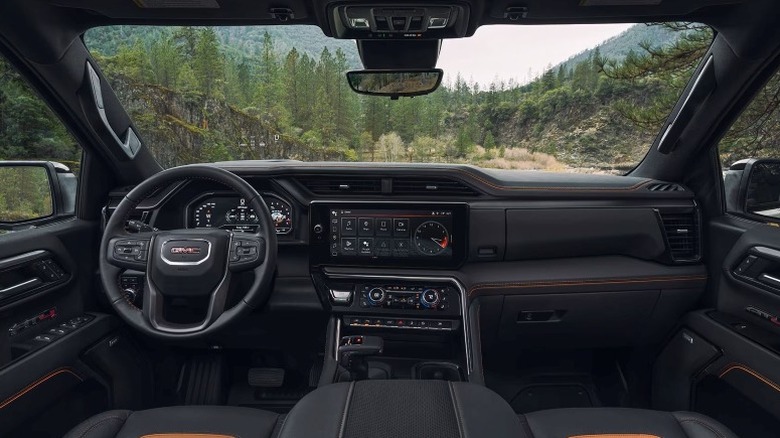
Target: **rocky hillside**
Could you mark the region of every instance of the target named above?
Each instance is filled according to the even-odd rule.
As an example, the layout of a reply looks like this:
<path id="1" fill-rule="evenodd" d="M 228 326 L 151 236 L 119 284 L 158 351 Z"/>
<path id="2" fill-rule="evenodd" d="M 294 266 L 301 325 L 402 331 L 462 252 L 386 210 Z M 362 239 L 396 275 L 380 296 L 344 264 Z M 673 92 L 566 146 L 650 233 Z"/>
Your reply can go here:
<path id="1" fill-rule="evenodd" d="M 708 31 L 640 25 L 548 71 L 528 85 L 508 87 L 504 84 L 481 87 L 458 80 L 430 95 L 411 99 L 392 100 L 356 95 L 348 89 L 342 73 L 351 67 L 355 55 L 353 42 L 329 40 L 319 35 L 292 35 L 284 28 L 277 38 L 263 28 L 176 28 L 139 33 L 138 27 L 111 28 L 98 35 L 87 35 L 87 44 L 97 48 L 98 59 L 138 125 L 145 142 L 165 166 L 222 159 L 382 160 L 462 162 L 503 168 L 566 169 L 619 172 L 631 167 L 642 157 L 688 78 L 685 73 L 693 68 L 706 47 Z M 604 54 L 620 59 L 604 66 Z M 653 56 L 648 55 L 646 41 L 653 47 Z"/>

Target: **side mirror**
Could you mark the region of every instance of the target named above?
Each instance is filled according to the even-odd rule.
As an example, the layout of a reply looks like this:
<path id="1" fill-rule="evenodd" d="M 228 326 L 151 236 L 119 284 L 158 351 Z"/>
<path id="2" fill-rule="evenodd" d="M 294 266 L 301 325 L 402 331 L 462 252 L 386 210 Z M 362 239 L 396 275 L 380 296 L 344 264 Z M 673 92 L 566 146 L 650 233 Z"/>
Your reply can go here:
<path id="1" fill-rule="evenodd" d="M 0 228 L 8 230 L 22 227 L 32 221 L 40 221 L 74 214 L 75 208 L 76 188 L 77 178 L 67 167 L 59 163 L 44 161 L 0 161 L 0 224 Z"/>
<path id="2" fill-rule="evenodd" d="M 406 96 L 410 97 L 428 94 L 436 90 L 442 81 L 443 71 L 439 69 L 431 69 L 429 70 L 373 70 L 351 71 L 347 73 L 347 80 L 353 91 L 362 94 L 381 96 L 388 96 L 393 99 Z"/>
<path id="3" fill-rule="evenodd" d="M 730 203 L 733 209 L 749 215 L 763 217 L 780 220 L 780 160 L 774 159 L 749 159 L 734 163 L 724 175 L 726 183 L 727 202 L 731 199 Z M 733 180 L 730 184 L 729 179 Z"/>

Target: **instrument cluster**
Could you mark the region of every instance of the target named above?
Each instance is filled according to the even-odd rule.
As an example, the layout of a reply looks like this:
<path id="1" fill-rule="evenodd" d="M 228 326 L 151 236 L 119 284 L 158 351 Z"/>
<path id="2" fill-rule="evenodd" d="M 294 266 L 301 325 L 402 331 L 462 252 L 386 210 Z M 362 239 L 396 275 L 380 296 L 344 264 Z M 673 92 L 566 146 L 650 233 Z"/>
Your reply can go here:
<path id="1" fill-rule="evenodd" d="M 260 220 L 257 212 L 247 204 L 246 199 L 239 196 L 226 194 L 227 195 L 207 195 L 190 204 L 187 210 L 187 222 L 189 228 L 221 228 L 236 231 L 246 231 L 255 232 L 259 226 Z M 263 194 L 263 198 L 270 211 L 277 235 L 287 235 L 293 230 L 293 210 L 291 204 L 275 195 Z"/>

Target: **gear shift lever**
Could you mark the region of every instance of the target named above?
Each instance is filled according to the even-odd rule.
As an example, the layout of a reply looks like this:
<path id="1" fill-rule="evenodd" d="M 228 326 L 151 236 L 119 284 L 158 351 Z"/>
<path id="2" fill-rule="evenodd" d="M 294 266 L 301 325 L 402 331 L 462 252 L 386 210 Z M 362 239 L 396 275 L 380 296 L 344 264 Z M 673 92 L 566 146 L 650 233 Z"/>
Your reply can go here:
<path id="1" fill-rule="evenodd" d="M 338 349 L 339 363 L 349 371 L 351 380 L 364 380 L 368 378 L 368 367 L 366 357 L 381 354 L 383 349 L 383 338 L 375 336 L 366 336 L 359 335 L 355 336 L 346 336 L 341 338 Z"/>

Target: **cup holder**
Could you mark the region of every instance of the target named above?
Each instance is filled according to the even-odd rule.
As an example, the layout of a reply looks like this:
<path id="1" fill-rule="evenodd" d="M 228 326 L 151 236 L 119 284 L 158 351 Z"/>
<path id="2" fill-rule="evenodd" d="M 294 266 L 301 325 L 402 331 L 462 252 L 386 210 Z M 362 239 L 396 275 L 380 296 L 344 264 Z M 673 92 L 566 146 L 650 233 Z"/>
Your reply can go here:
<path id="1" fill-rule="evenodd" d="M 413 379 L 424 380 L 460 381 L 463 381 L 461 370 L 459 366 L 453 363 L 447 362 L 419 362 L 413 368 Z"/>

